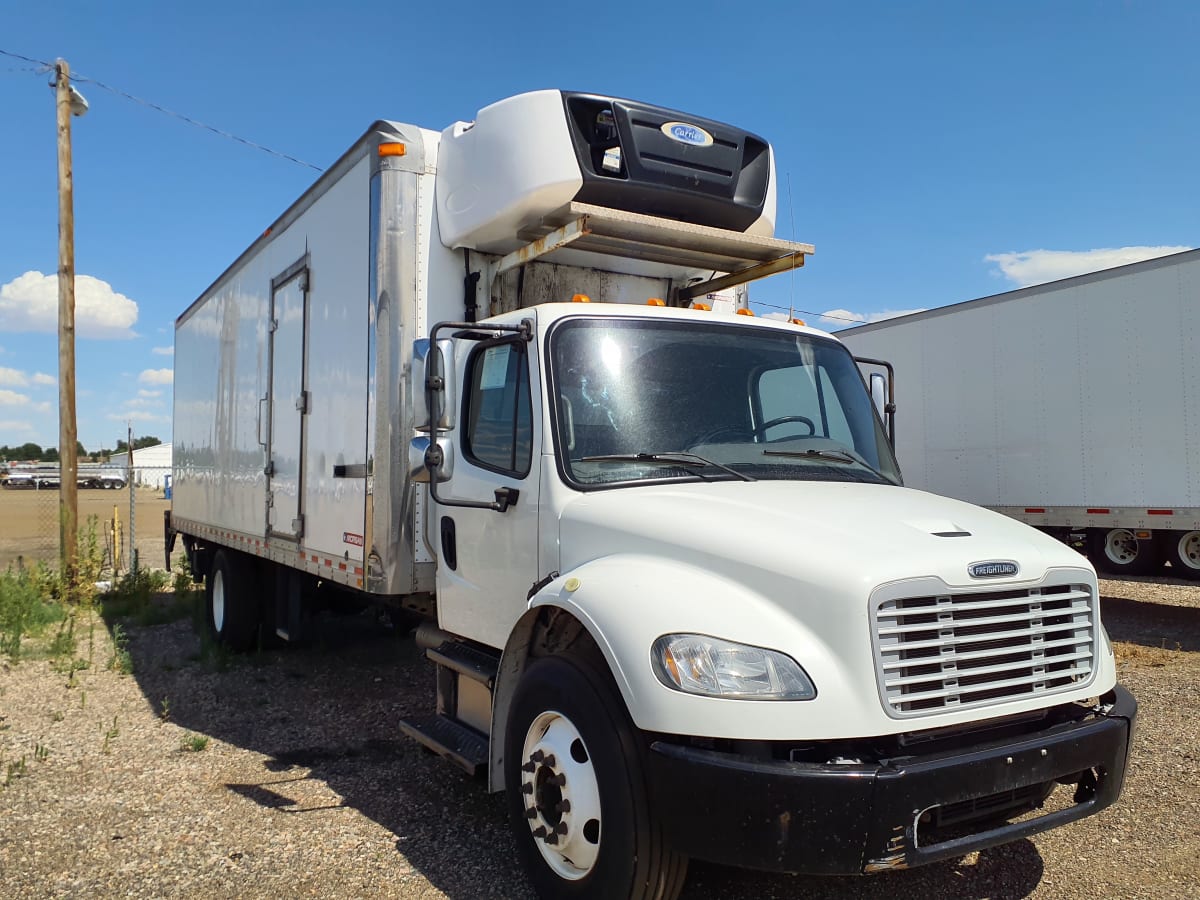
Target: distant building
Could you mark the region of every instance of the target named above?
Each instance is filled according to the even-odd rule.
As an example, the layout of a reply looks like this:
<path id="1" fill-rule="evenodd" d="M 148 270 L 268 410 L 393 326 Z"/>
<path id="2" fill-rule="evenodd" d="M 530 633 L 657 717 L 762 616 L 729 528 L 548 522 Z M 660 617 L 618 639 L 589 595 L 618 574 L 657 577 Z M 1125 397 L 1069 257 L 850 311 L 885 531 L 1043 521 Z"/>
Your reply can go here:
<path id="1" fill-rule="evenodd" d="M 172 460 L 172 445 L 170 442 L 133 450 L 133 465 L 134 469 L 131 483 L 138 486 L 162 490 L 164 486 L 165 476 L 170 475 Z M 119 468 L 124 469 L 128 467 L 128 452 L 123 452 L 112 455 L 106 468 Z"/>

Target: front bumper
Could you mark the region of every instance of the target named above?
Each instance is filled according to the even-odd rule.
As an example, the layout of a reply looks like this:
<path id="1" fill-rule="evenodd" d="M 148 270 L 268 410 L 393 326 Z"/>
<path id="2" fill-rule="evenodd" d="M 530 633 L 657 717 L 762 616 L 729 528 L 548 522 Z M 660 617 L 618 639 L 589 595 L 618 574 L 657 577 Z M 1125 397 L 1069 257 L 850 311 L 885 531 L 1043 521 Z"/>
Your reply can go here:
<path id="1" fill-rule="evenodd" d="M 871 764 L 814 764 L 758 759 L 658 741 L 652 744 L 649 765 L 654 800 L 676 850 L 699 859 L 756 869 L 823 874 L 855 874 L 918 866 L 1019 839 L 1086 817 L 1114 803 L 1122 789 L 1137 710 L 1136 699 L 1119 685 L 1101 700 L 1107 711 L 1076 722 L 1054 725 L 1013 740 Z M 981 809 L 994 800 L 1088 772 L 1076 791 L 1074 804 L 1019 822 L 988 821 L 969 833 L 921 846 L 926 832 L 917 822 L 925 811 L 966 807 L 981 799 Z"/>

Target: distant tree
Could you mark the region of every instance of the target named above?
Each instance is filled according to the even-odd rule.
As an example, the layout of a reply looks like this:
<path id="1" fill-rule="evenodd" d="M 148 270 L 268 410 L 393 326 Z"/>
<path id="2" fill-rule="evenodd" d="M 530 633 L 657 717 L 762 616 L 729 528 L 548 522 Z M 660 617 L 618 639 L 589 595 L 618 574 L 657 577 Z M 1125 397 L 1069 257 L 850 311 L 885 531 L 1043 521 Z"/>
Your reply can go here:
<path id="1" fill-rule="evenodd" d="M 134 450 L 161 444 L 163 442 L 157 437 L 148 435 L 140 437 L 134 439 L 133 444 Z"/>
<path id="2" fill-rule="evenodd" d="M 43 454 L 43 450 L 41 446 L 31 442 L 27 442 L 19 447 L 13 448 L 12 453 L 14 458 L 21 460 L 31 460 L 40 459 Z"/>
<path id="3" fill-rule="evenodd" d="M 40 456 L 41 461 L 46 462 L 59 462 L 60 459 L 58 449 L 55 447 L 49 447 Z"/>

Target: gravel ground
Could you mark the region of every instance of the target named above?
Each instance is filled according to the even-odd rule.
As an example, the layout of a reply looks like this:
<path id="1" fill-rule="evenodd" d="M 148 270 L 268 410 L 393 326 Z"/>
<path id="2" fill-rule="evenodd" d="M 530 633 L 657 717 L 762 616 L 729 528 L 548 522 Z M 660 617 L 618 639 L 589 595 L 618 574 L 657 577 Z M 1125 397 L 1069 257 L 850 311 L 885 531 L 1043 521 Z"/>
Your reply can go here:
<path id="1" fill-rule="evenodd" d="M 83 629 L 77 655 L 91 664 L 71 678 L 40 659 L 0 668 L 0 786 L 0 855 L 0 895 L 8 897 L 290 897 L 517 898 L 530 896 L 507 832 L 502 799 L 397 734 L 397 718 L 432 708 L 432 670 L 411 644 L 363 616 L 325 621 L 318 645 L 233 659 L 204 653 L 189 620 L 143 627 L 125 624 L 134 674 L 125 676 L 106 668 L 114 650 L 105 624 Z M 1122 679 L 1142 704 L 1133 764 L 1122 801 L 1109 811 L 1062 829 L 949 863 L 865 878 L 815 878 L 761 874 L 693 862 L 683 896 L 690 900 L 784 898 L 1200 898 L 1200 726 L 1200 587 L 1180 583 L 1102 581 L 1104 617 L 1116 644 Z"/>

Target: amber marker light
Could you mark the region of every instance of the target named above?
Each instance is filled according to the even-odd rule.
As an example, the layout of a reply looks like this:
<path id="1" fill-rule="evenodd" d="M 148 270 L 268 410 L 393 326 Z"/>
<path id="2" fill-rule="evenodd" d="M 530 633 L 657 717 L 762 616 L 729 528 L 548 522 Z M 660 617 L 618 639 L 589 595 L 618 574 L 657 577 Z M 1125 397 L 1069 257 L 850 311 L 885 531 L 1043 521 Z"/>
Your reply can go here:
<path id="1" fill-rule="evenodd" d="M 749 316 L 751 317 L 756 316 L 754 312 L 748 308 L 740 308 L 735 311 L 737 315 Z"/>
<path id="2" fill-rule="evenodd" d="M 400 157 L 406 155 L 406 144 L 398 142 L 386 142 L 379 145 L 377 154 L 381 157 Z"/>
<path id="3" fill-rule="evenodd" d="M 660 307 L 665 307 L 665 303 L 662 299 L 658 298 L 649 298 L 647 301 L 647 305 L 651 306 Z"/>
<path id="4" fill-rule="evenodd" d="M 800 326 L 804 326 L 807 324 L 804 320 L 797 318 L 792 318 L 788 320 L 792 324 Z"/>
<path id="5" fill-rule="evenodd" d="M 588 303 L 592 302 L 590 297 L 585 294 L 575 294 L 572 298 L 572 302 L 577 303 Z"/>
<path id="6" fill-rule="evenodd" d="M 711 306 L 707 304 L 697 302 L 692 304 L 691 308 L 696 310 L 707 311 L 711 311 Z"/>

